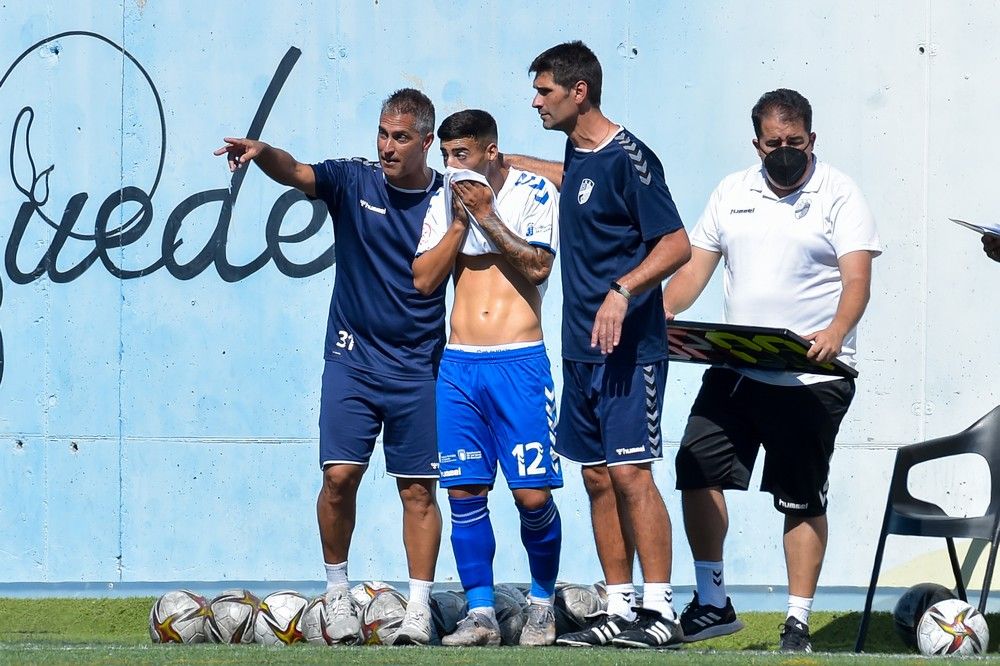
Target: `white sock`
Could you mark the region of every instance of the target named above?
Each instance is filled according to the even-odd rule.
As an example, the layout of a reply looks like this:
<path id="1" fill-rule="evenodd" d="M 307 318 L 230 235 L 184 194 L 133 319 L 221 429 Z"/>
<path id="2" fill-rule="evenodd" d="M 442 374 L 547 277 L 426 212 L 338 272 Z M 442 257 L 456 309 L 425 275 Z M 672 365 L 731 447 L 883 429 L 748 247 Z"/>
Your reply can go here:
<path id="1" fill-rule="evenodd" d="M 673 596 L 671 583 L 654 583 L 644 582 L 643 607 L 659 612 L 666 620 L 672 620 L 676 618 L 676 614 L 672 605 Z"/>
<path id="2" fill-rule="evenodd" d="M 326 596 L 329 600 L 338 594 L 349 592 L 349 585 L 347 576 L 348 562 L 345 561 L 340 563 L 334 564 L 324 563 L 326 574 L 327 583 L 326 588 Z"/>
<path id="3" fill-rule="evenodd" d="M 408 603 L 417 603 L 425 605 L 429 605 L 430 596 L 433 585 L 433 581 L 427 581 L 411 578 L 409 581 L 409 598 Z"/>
<path id="4" fill-rule="evenodd" d="M 477 614 L 491 621 L 492 625 L 498 625 L 495 609 L 493 606 L 486 606 L 482 607 L 477 607 L 470 610 L 470 614 Z"/>
<path id="5" fill-rule="evenodd" d="M 788 599 L 788 608 L 787 617 L 791 617 L 808 626 L 809 616 L 811 611 L 811 607 L 814 599 L 797 596 L 789 594 Z"/>
<path id="6" fill-rule="evenodd" d="M 549 607 L 553 605 L 553 601 L 552 597 L 537 597 L 532 595 L 528 595 L 528 600 L 529 604 L 535 604 L 540 606 Z"/>
<path id="7" fill-rule="evenodd" d="M 699 561 L 694 562 L 696 577 L 696 581 L 699 603 L 703 605 L 709 605 L 719 608 L 725 608 L 727 595 L 724 577 L 724 570 L 723 561 Z"/>
<path id="8" fill-rule="evenodd" d="M 608 604 L 607 612 L 611 615 L 616 615 L 628 621 L 632 621 L 636 618 L 636 614 L 632 609 L 636 604 L 634 587 L 632 583 L 622 584 L 606 585 Z"/>

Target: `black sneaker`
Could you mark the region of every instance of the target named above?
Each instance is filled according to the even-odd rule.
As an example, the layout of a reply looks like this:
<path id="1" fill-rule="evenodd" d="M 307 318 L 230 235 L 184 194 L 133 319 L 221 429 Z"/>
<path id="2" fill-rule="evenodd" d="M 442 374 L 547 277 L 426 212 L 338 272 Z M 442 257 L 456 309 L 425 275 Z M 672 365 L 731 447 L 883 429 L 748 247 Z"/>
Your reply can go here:
<path id="1" fill-rule="evenodd" d="M 624 648 L 679 648 L 683 641 L 683 634 L 679 621 L 665 619 L 659 612 L 644 608 L 635 608 L 637 618 L 630 628 L 611 640 L 614 646 Z"/>
<path id="2" fill-rule="evenodd" d="M 802 623 L 792 617 L 788 617 L 782 627 L 780 635 L 779 652 L 799 652 L 812 653 L 812 648 L 809 635 L 808 625 Z"/>
<path id="3" fill-rule="evenodd" d="M 600 611 L 586 617 L 591 620 L 590 625 L 579 631 L 562 634 L 556 640 L 556 645 L 580 647 L 597 647 L 607 645 L 612 639 L 635 626 L 636 621 L 629 621 L 617 615 L 609 614 L 604 611 Z"/>
<path id="4" fill-rule="evenodd" d="M 695 591 L 693 599 L 685 608 L 680 617 L 684 642 L 693 642 L 735 633 L 744 627 L 744 623 L 738 619 L 730 598 L 726 598 L 726 604 L 724 608 L 699 603 L 697 591 Z"/>

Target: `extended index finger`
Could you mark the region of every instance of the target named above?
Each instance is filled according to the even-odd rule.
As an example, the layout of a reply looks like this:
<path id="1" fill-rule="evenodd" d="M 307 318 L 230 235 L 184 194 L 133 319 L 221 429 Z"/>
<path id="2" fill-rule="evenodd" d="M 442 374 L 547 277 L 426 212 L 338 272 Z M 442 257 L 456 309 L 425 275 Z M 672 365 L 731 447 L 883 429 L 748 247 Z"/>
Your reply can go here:
<path id="1" fill-rule="evenodd" d="M 230 151 L 233 147 L 246 147 L 246 142 L 242 139 L 230 137 L 223 137 L 226 144 L 213 152 L 214 155 L 218 156 Z"/>

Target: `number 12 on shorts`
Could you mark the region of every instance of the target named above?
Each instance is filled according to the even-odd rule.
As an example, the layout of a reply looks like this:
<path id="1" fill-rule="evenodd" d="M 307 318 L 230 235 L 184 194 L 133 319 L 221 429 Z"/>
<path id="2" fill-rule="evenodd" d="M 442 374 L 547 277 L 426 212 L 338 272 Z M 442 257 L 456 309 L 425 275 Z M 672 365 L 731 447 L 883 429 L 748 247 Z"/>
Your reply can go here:
<path id="1" fill-rule="evenodd" d="M 530 442 L 525 444 L 517 444 L 512 450 L 512 454 L 517 458 L 519 476 L 538 475 L 543 475 L 547 473 L 542 464 L 544 448 L 540 442 Z M 534 457 L 531 463 L 526 466 L 525 461 L 527 452 L 534 452 Z"/>

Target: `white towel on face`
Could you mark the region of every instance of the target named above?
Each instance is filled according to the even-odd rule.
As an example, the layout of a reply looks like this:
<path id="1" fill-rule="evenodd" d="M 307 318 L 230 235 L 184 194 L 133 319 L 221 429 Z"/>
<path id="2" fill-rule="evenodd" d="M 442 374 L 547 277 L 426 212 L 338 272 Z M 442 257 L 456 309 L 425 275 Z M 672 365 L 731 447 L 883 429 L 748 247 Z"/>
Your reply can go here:
<path id="1" fill-rule="evenodd" d="M 446 228 L 452 224 L 452 201 L 453 195 L 451 184 L 455 182 L 470 181 L 480 183 L 489 188 L 489 184 L 484 175 L 477 172 L 465 169 L 455 169 L 449 168 L 445 170 L 443 190 L 446 221 Z M 499 252 L 493 242 L 488 238 L 471 212 L 466 207 L 466 212 L 470 223 L 461 252 L 466 255 L 473 256 Z M 491 190 L 493 210 L 497 205 L 495 195 Z"/>

